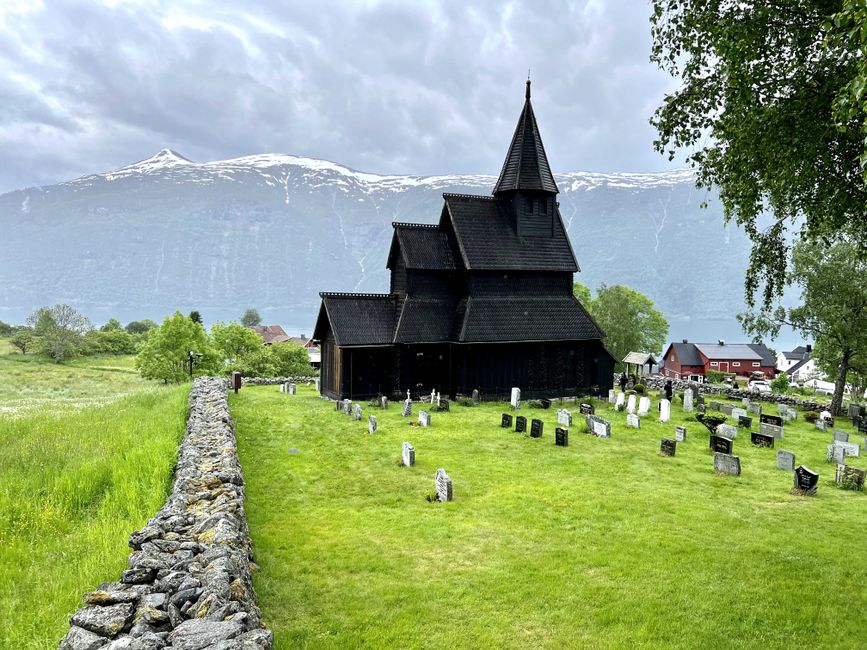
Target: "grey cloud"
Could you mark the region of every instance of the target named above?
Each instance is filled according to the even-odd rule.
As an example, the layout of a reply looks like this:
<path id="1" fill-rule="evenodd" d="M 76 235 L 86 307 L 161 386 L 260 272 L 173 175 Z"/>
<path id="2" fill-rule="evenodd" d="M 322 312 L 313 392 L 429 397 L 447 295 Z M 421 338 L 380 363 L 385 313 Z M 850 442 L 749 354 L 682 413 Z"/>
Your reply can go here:
<path id="1" fill-rule="evenodd" d="M 23 15 L 7 15 L 0 23 L 0 108 L 0 191 L 118 167 L 169 146 L 198 161 L 271 151 L 326 158 L 363 170 L 393 173 L 497 173 L 523 101 L 523 83 L 527 68 L 532 68 L 534 102 L 552 165 L 557 170 L 637 171 L 669 168 L 670 163 L 652 151 L 653 131 L 646 120 L 672 82 L 649 63 L 649 7 L 634 0 L 533 1 L 462 3 L 443 2 L 319 3 L 234 3 L 227 0 L 106 5 L 64 0 Z"/>

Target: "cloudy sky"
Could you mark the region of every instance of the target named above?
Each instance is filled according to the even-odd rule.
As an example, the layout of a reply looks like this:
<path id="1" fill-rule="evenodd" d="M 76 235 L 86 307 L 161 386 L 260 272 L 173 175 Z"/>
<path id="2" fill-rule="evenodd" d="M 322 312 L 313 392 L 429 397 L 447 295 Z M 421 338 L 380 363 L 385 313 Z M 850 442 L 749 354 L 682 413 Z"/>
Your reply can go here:
<path id="1" fill-rule="evenodd" d="M 558 171 L 655 171 L 676 166 L 651 150 L 654 133 L 647 120 L 673 82 L 649 63 L 649 6 L 646 0 L 435 2 L 208 0 L 0 0 L 0 192 L 116 168 L 170 147 L 196 162 L 278 151 L 332 160 L 360 170 L 384 173 L 498 173 L 521 106 L 528 67 L 533 78 L 533 100 L 552 166 Z"/>

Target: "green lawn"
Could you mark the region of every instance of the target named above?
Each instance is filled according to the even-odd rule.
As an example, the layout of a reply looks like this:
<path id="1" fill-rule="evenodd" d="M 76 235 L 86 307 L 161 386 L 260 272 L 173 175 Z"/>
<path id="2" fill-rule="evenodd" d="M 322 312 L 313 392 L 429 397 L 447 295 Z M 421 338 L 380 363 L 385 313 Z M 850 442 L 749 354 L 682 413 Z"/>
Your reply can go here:
<path id="1" fill-rule="evenodd" d="M 499 427 L 503 403 L 471 408 L 454 405 L 451 414 L 434 413 L 430 430 L 408 426 L 396 403 L 387 411 L 366 408 L 362 423 L 335 412 L 333 402 L 320 400 L 309 387 L 300 387 L 298 396 L 281 395 L 275 387 L 246 387 L 231 400 L 247 484 L 247 513 L 258 565 L 255 585 L 266 624 L 274 630 L 277 648 L 319 647 L 484 648 L 720 648 L 863 647 L 867 639 L 867 590 L 863 551 L 867 494 L 837 490 L 823 454 L 832 437 L 801 421 L 786 426 L 784 447 L 822 475 L 816 498 L 790 496 L 792 474 L 776 469 L 776 450 L 753 448 L 743 431 L 734 444 L 743 466 L 742 477 L 715 476 L 706 429 L 692 420 L 674 459 L 657 456 L 660 440 L 684 420 L 679 403 L 673 407 L 674 422 L 656 423 L 656 406 L 639 431 L 625 429 L 625 416 L 600 403 L 597 412 L 613 421 L 611 440 L 585 435 L 577 411 L 568 449 L 553 446 L 556 410 L 525 409 L 524 415 L 543 418 L 546 432 L 537 440 Z M 454 502 L 429 503 L 436 468 L 444 466 L 454 481 Z M 407 469 L 398 464 L 404 439 L 415 445 L 417 466 Z M 367 413 L 379 415 L 379 433 L 367 435 Z M 863 469 L 867 459 L 853 459 Z"/>

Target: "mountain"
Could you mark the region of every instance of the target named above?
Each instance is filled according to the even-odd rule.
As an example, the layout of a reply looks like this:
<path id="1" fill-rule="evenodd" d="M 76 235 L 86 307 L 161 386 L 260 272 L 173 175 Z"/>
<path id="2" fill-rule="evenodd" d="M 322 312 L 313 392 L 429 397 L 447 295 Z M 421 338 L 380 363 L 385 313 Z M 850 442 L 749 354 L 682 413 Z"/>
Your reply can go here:
<path id="1" fill-rule="evenodd" d="M 385 266 L 394 221 L 437 222 L 444 192 L 490 195 L 497 177 L 484 175 L 392 176 L 359 172 L 331 162 L 288 155 L 265 154 L 198 164 L 166 148 L 150 158 L 116 170 L 53 185 L 10 192 L 0 196 L 0 320 L 19 322 L 36 307 L 66 301 L 99 323 L 111 316 L 126 320 L 148 317 L 158 320 L 174 309 L 201 311 L 208 322 L 239 317 L 246 307 L 256 307 L 267 321 L 283 323 L 289 330 L 311 331 L 321 291 L 387 292 L 389 276 Z M 750 243 L 739 229 L 724 227 L 720 207 L 713 197 L 695 189 L 690 171 L 658 173 L 568 173 L 557 175 L 561 213 L 583 272 L 576 277 L 592 288 L 600 284 L 626 284 L 647 294 L 673 323 L 727 319 L 742 309 L 742 281 Z"/>

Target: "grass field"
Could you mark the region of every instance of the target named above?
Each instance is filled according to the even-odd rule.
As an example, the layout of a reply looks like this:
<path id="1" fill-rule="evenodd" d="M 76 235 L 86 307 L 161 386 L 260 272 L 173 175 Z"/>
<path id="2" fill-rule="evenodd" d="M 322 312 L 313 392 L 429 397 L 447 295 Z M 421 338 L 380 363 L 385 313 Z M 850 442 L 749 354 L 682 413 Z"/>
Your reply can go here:
<path id="1" fill-rule="evenodd" d="M 61 364 L 55 364 L 45 357 L 30 354 L 24 355 L 11 353 L 8 349 L 8 342 L 0 338 L 0 409 L 0 417 L 19 416 L 49 408 L 55 412 L 107 404 L 124 396 L 153 389 L 157 384 L 142 379 L 133 367 L 134 356 L 95 356 L 78 358 Z"/>
<path id="2" fill-rule="evenodd" d="M 104 581 L 117 579 L 126 566 L 128 533 L 141 527 L 162 505 L 167 496 L 179 442 L 185 427 L 187 386 L 159 387 L 141 394 L 124 397 L 107 406 L 55 413 L 49 410 L 0 419 L 0 563 L 0 648 L 53 648 L 68 628 L 68 618 L 81 604 L 81 596 Z"/>
<path id="3" fill-rule="evenodd" d="M 525 409 L 524 415 L 545 420 L 544 437 L 535 439 L 499 427 L 505 404 L 454 407 L 450 414 L 433 413 L 431 429 L 412 428 L 396 404 L 387 411 L 366 408 L 362 423 L 334 412 L 334 402 L 320 400 L 310 388 L 300 387 L 298 397 L 278 393 L 276 387 L 247 387 L 231 399 L 247 486 L 247 514 L 259 566 L 254 582 L 265 621 L 275 632 L 276 648 L 389 647 L 414 648 L 723 648 L 862 648 L 867 640 L 867 586 L 863 547 L 867 494 L 838 490 L 823 455 L 831 437 L 801 420 L 786 427 L 782 446 L 821 475 L 818 497 L 791 496 L 792 474 L 776 469 L 776 450 L 753 448 L 744 430 L 734 443 L 744 471 L 741 477 L 716 476 L 704 426 L 687 421 L 688 439 L 671 459 L 658 456 L 660 440 L 685 420 L 677 403 L 671 424 L 657 423 L 655 409 L 639 431 L 625 429 L 625 416 L 598 402 L 597 413 L 613 421 L 613 438 L 601 439 L 583 434 L 583 421 L 576 416 L 568 449 L 553 446 L 556 410 Z M 454 502 L 429 503 L 436 468 L 444 466 L 454 481 Z M 415 445 L 417 464 L 411 469 L 398 465 L 404 439 Z M 379 416 L 379 433 L 367 435 L 367 414 Z M 865 458 L 852 463 L 864 469 Z"/>

